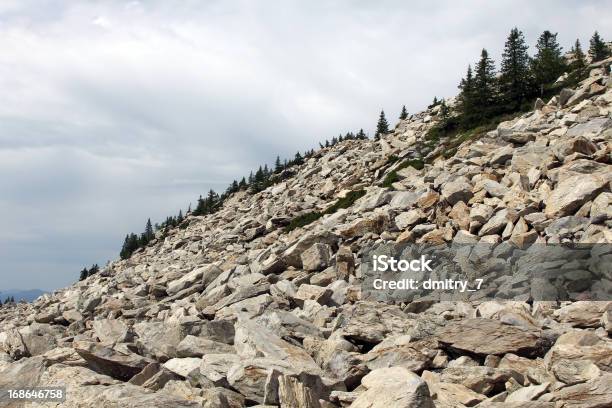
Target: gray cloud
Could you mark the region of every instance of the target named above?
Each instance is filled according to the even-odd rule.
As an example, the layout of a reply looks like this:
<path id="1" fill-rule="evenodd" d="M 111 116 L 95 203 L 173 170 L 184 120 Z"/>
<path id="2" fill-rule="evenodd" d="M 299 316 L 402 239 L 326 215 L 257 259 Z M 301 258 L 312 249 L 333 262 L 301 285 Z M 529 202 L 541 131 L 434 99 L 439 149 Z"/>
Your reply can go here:
<path id="1" fill-rule="evenodd" d="M 578 36 L 586 44 L 594 29 L 604 30 L 612 12 L 602 2 L 504 1 L 441 2 L 363 1 L 278 1 L 274 2 L 230 1 L 131 1 L 71 2 L 63 0 L 4 0 L 0 6 L 0 144 L 0 210 L 3 215 L 0 242 L 0 290 L 12 287 L 53 289 L 73 282 L 82 266 L 115 258 L 125 233 L 140 230 L 149 216 L 156 222 L 186 206 L 209 188 L 220 189 L 262 162 L 272 163 L 276 155 L 290 156 L 340 132 L 362 128 L 372 132 L 379 110 L 384 107 L 390 118 L 395 118 L 404 103 L 410 111 L 418 111 L 435 96 L 452 96 L 467 64 L 475 60 L 483 46 L 498 60 L 508 30 L 515 25 L 522 29 L 531 45 L 543 29 L 558 31 L 560 41 L 567 49 Z"/>

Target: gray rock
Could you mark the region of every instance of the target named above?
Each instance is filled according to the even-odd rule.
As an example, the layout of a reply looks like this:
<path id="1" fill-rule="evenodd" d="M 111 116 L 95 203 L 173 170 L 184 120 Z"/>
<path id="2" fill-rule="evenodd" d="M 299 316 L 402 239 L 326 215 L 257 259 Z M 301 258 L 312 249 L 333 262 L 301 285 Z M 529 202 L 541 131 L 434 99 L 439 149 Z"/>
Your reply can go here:
<path id="1" fill-rule="evenodd" d="M 231 353 L 235 351 L 233 346 L 227 344 L 214 341 L 206 338 L 188 335 L 177 345 L 177 353 L 178 357 L 201 357 L 206 354 L 210 354 Z"/>
<path id="2" fill-rule="evenodd" d="M 102 343 L 109 344 L 131 342 L 133 338 L 133 333 L 131 330 L 123 321 L 115 319 L 101 319 L 92 321 L 92 327 L 95 334 Z"/>
<path id="3" fill-rule="evenodd" d="M 446 200 L 450 205 L 454 205 L 456 202 L 461 201 L 467 202 L 473 195 L 472 191 L 472 187 L 468 180 L 464 177 L 459 177 L 453 181 L 447 182 L 442 188 L 442 193 L 441 191 L 442 198 Z"/>
<path id="4" fill-rule="evenodd" d="M 319 271 L 324 269 L 328 267 L 330 263 L 331 253 L 331 247 L 326 244 L 316 243 L 302 253 L 301 257 L 302 263 L 304 270 L 309 271 Z"/>
<path id="5" fill-rule="evenodd" d="M 78 341 L 73 344 L 74 349 L 87 363 L 95 371 L 103 373 L 120 380 L 127 381 L 139 372 L 152 361 L 146 358 L 130 352 L 126 349 L 121 351 L 108 347 L 103 346 L 97 343 L 82 341 Z"/>

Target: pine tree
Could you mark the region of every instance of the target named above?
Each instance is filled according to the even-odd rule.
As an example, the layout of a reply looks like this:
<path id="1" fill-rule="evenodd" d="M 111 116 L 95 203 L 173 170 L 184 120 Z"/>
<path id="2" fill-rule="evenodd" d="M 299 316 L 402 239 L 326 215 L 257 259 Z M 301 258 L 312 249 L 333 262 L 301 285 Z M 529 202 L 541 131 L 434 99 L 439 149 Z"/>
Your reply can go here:
<path id="1" fill-rule="evenodd" d="M 362 128 L 357 132 L 356 138 L 360 140 L 363 140 L 367 139 L 367 136 Z"/>
<path id="2" fill-rule="evenodd" d="M 153 228 L 151 222 L 150 217 L 147 221 L 145 228 L 144 235 L 145 239 L 147 243 L 152 240 L 155 236 Z"/>
<path id="3" fill-rule="evenodd" d="M 385 110 L 381 110 L 381 111 L 377 125 L 375 136 L 378 139 L 382 135 L 389 133 L 389 125 L 386 119 L 384 111 Z"/>
<path id="4" fill-rule="evenodd" d="M 88 274 L 88 272 L 87 268 L 84 268 L 80 273 L 79 280 L 81 281 L 87 278 Z"/>
<path id="5" fill-rule="evenodd" d="M 295 165 L 300 165 L 304 163 L 303 158 L 299 151 L 295 154 L 294 160 L 293 161 Z"/>
<path id="6" fill-rule="evenodd" d="M 99 271 L 99 266 L 96 264 L 94 264 L 87 272 L 87 276 L 91 276 L 98 273 Z"/>
<path id="7" fill-rule="evenodd" d="M 283 169 L 283 167 L 279 156 L 276 157 L 275 166 L 275 173 L 280 173 Z"/>
<path id="8" fill-rule="evenodd" d="M 565 71 L 565 61 L 562 55 L 561 48 L 556 39 L 557 33 L 554 34 L 547 30 L 540 35 L 536 47 L 537 51 L 532 64 L 533 70 L 533 75 L 537 84 L 540 88 L 540 93 L 543 93 L 545 85 L 552 83 L 558 79 L 561 74 Z"/>
<path id="9" fill-rule="evenodd" d="M 440 102 L 437 98 L 437 96 L 434 96 L 434 98 L 432 102 L 433 103 L 428 106 L 428 109 L 431 109 L 438 105 Z"/>
<path id="10" fill-rule="evenodd" d="M 206 214 L 210 214 L 214 212 L 218 207 L 220 203 L 219 201 L 219 197 L 218 195 L 214 190 L 210 189 L 207 195 L 206 202 L 207 202 L 206 207 Z M 263 171 L 260 166 L 260 170 L 263 174 Z"/>
<path id="11" fill-rule="evenodd" d="M 127 259 L 129 258 L 131 254 L 129 251 L 129 241 L 130 237 L 128 233 L 125 238 L 122 248 L 120 252 L 120 258 L 123 259 Z M 85 268 L 81 273 L 85 272 L 85 277 L 87 271 Z"/>
<path id="12" fill-rule="evenodd" d="M 404 104 L 403 106 L 399 117 L 400 120 L 404 120 L 408 118 L 408 113 L 406 108 Z"/>
<path id="13" fill-rule="evenodd" d="M 535 95 L 535 91 L 534 82 L 530 72 L 530 58 L 527 52 L 528 47 L 525 43 L 523 33 L 516 28 L 513 28 L 508 36 L 502 57 L 500 81 L 500 91 L 507 110 L 512 111 L 516 111 L 530 98 Z"/>
<path id="14" fill-rule="evenodd" d="M 475 109 L 475 85 L 471 65 L 469 65 L 467 70 L 466 77 L 462 79 L 459 85 L 460 92 L 458 98 L 458 110 L 460 114 L 462 125 L 467 128 L 473 123 L 476 112 Z"/>
<path id="15" fill-rule="evenodd" d="M 590 38 L 590 43 L 589 54 L 591 58 L 591 62 L 595 62 L 603 60 L 610 56 L 610 51 L 606 44 L 597 31 L 595 31 L 591 39 Z"/>
<path id="16" fill-rule="evenodd" d="M 583 73 L 587 67 L 586 57 L 582 49 L 579 39 L 576 39 L 575 46 L 570 50 L 573 55 L 573 60 L 570 65 L 571 70 L 579 73 Z"/>
<path id="17" fill-rule="evenodd" d="M 495 105 L 496 89 L 495 66 L 493 60 L 488 55 L 486 49 L 481 50 L 481 56 L 476 66 L 475 74 L 473 83 L 474 87 L 474 100 L 475 108 L 481 111 L 484 116 L 488 116 Z"/>
<path id="18" fill-rule="evenodd" d="M 245 177 L 242 177 L 241 181 L 239 183 L 239 190 L 243 190 L 247 188 L 247 183 Z"/>
<path id="19" fill-rule="evenodd" d="M 447 122 L 449 120 L 450 116 L 450 110 L 444 99 L 442 99 L 440 103 L 440 112 L 439 110 L 440 117 L 443 122 Z"/>
<path id="20" fill-rule="evenodd" d="M 256 193 L 262 190 L 263 190 L 265 181 L 265 176 L 263 168 L 260 165 L 258 169 L 255 173 L 251 187 L 252 191 Z"/>

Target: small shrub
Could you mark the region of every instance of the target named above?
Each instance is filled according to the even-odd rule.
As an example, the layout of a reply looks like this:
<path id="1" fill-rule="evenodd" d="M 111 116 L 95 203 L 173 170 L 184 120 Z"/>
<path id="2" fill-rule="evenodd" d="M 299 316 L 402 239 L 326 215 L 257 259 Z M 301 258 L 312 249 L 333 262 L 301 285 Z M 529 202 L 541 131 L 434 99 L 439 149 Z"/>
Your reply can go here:
<path id="1" fill-rule="evenodd" d="M 416 170 L 420 170 L 424 168 L 424 164 L 423 160 L 419 159 L 407 159 L 398 166 L 398 167 L 387 174 L 384 179 L 381 186 L 387 188 L 392 188 L 392 184 L 400 180 L 399 175 L 398 177 L 397 171 L 408 167 L 412 167 L 416 169 Z"/>
<path id="2" fill-rule="evenodd" d="M 296 217 L 285 227 L 285 231 L 288 232 L 292 231 L 297 228 L 303 227 L 315 221 L 320 218 L 323 214 L 319 212 L 311 212 L 309 213 L 303 214 Z"/>
<path id="3" fill-rule="evenodd" d="M 352 206 L 354 202 L 358 199 L 362 197 L 366 194 L 366 191 L 362 189 L 363 190 L 358 190 L 349 192 L 345 197 L 341 198 L 323 212 L 323 214 L 330 214 L 334 213 L 340 209 L 348 208 L 348 207 Z"/>
<path id="4" fill-rule="evenodd" d="M 392 188 L 392 184 L 398 181 L 399 181 L 399 177 L 396 172 L 397 171 L 393 170 L 386 175 L 382 183 L 382 187 L 388 188 Z"/>
<path id="5" fill-rule="evenodd" d="M 297 228 L 303 227 L 315 221 L 325 215 L 334 213 L 340 209 L 347 208 L 353 205 L 355 201 L 362 197 L 366 194 L 366 190 L 362 190 L 350 191 L 345 197 L 341 198 L 322 212 L 312 212 L 300 215 L 296 217 L 285 227 L 285 231 L 289 232 Z"/>

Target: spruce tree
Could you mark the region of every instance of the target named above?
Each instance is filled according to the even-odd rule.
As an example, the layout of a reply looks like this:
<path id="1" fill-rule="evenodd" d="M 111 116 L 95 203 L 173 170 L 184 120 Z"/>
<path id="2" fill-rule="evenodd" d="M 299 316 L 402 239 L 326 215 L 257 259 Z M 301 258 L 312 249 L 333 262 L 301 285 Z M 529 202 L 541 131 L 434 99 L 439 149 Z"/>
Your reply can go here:
<path id="1" fill-rule="evenodd" d="M 440 117 L 443 122 L 447 122 L 449 120 L 450 116 L 450 110 L 444 99 L 442 99 L 440 103 L 440 112 L 439 110 Z"/>
<path id="2" fill-rule="evenodd" d="M 247 188 L 247 183 L 245 177 L 242 177 L 241 181 L 239 183 L 239 190 L 243 190 Z"/>
<path id="3" fill-rule="evenodd" d="M 475 74 L 473 83 L 474 87 L 474 103 L 476 108 L 481 112 L 483 117 L 489 116 L 495 104 L 496 90 L 495 65 L 492 59 L 488 55 L 486 49 L 481 50 L 481 56 L 476 66 Z"/>
<path id="4" fill-rule="evenodd" d="M 399 117 L 400 120 L 404 120 L 408 118 L 408 113 L 406 108 L 404 104 L 403 106 Z"/>
<path id="5" fill-rule="evenodd" d="M 155 235 L 154 236 L 154 232 L 150 218 L 149 217 L 146 224 L 144 233 L 145 239 L 147 243 L 153 239 Z"/>
<path id="6" fill-rule="evenodd" d="M 304 163 L 303 158 L 299 151 L 295 154 L 293 161 L 295 165 L 300 165 Z"/>
<path id="7" fill-rule="evenodd" d="M 587 65 L 586 58 L 581 46 L 579 39 L 577 39 L 571 51 L 572 55 L 573 55 L 573 59 L 570 65 L 570 69 L 577 72 L 581 75 L 585 70 Z"/>
<path id="8" fill-rule="evenodd" d="M 120 258 L 123 259 L 127 259 L 130 257 L 131 253 L 129 252 L 130 238 L 129 233 L 125 238 L 122 248 L 120 252 Z M 87 275 L 87 271 L 85 268 L 81 273 L 85 272 L 85 278 Z"/>
<path id="9" fill-rule="evenodd" d="M 280 173 L 283 169 L 282 163 L 279 156 L 277 155 L 275 163 L 275 173 Z"/>
<path id="10" fill-rule="evenodd" d="M 476 115 L 475 100 L 475 84 L 471 65 L 468 65 L 466 76 L 461 81 L 459 85 L 460 92 L 458 98 L 458 111 L 460 112 L 461 122 L 463 127 L 467 128 L 471 126 L 474 121 L 475 113 Z"/>
<path id="11" fill-rule="evenodd" d="M 367 136 L 362 128 L 357 132 L 356 138 L 360 140 L 364 140 L 367 139 Z"/>
<path id="12" fill-rule="evenodd" d="M 206 207 L 206 214 L 210 214 L 214 212 L 218 207 L 219 203 L 219 196 L 214 190 L 210 189 L 207 196 L 206 201 L 207 202 Z M 259 170 L 260 170 L 263 175 L 263 171 L 260 166 Z"/>
<path id="13" fill-rule="evenodd" d="M 590 55 L 592 63 L 606 59 L 610 56 L 610 51 L 606 44 L 597 31 L 595 31 L 590 41 L 589 55 Z"/>
<path id="14" fill-rule="evenodd" d="M 97 274 L 99 271 L 99 267 L 96 263 L 95 265 L 94 263 L 87 273 L 87 276 L 91 276 Z"/>
<path id="15" fill-rule="evenodd" d="M 389 133 L 389 125 L 386 119 L 385 115 L 384 110 L 381 110 L 381 111 L 377 125 L 375 136 L 378 139 L 381 135 Z"/>
<path id="16" fill-rule="evenodd" d="M 532 64 L 533 70 L 533 76 L 540 89 L 540 93 L 543 93 L 545 85 L 555 82 L 565 70 L 565 61 L 562 55 L 562 49 L 556 40 L 557 33 L 554 34 L 547 30 L 540 35 L 536 47 L 537 51 Z"/>
<path id="17" fill-rule="evenodd" d="M 440 103 L 438 99 L 437 100 L 437 96 L 434 96 L 434 98 L 432 102 L 433 103 L 428 106 L 428 109 L 431 109 L 436 106 Z"/>
<path id="18" fill-rule="evenodd" d="M 530 58 L 527 52 L 528 47 L 525 42 L 522 32 L 513 27 L 507 39 L 502 57 L 501 68 L 501 73 L 499 81 L 500 85 L 500 91 L 507 110 L 512 111 L 520 110 L 518 109 L 535 94 L 534 82 L 531 76 L 530 67 Z"/>
<path id="19" fill-rule="evenodd" d="M 79 280 L 82 281 L 88 277 L 88 272 L 87 268 L 84 268 L 80 273 Z M 121 256 L 122 258 L 124 257 L 122 256 Z"/>

